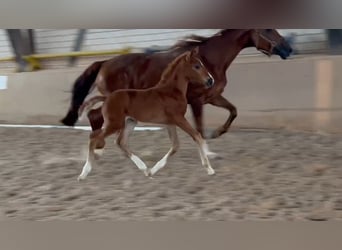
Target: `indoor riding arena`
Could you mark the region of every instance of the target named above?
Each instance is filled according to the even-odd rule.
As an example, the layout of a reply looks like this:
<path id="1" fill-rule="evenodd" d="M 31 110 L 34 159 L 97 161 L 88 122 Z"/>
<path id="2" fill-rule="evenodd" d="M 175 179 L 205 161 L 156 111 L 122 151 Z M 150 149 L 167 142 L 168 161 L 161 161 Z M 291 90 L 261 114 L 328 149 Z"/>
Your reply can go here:
<path id="1" fill-rule="evenodd" d="M 209 176 L 201 160 L 196 144 L 189 135 L 177 128 L 180 144 L 178 152 L 172 156 L 166 166 L 151 178 L 147 177 L 120 150 L 115 142 L 116 136 L 109 137 L 102 155 L 86 179 L 81 181 L 76 180 L 86 162 L 90 129 L 88 120 L 78 122 L 74 128 L 59 123 L 69 109 L 72 88 L 75 80 L 91 63 L 136 51 L 154 53 L 167 48 L 189 34 L 211 36 L 219 30 L 179 30 L 175 29 L 133 30 L 76 30 L 37 29 L 33 30 L 0 30 L 0 220 L 60 220 L 169 221 L 173 220 L 210 221 L 258 220 L 285 221 L 306 221 L 342 220 L 342 72 L 342 57 L 331 42 L 332 32 L 328 30 L 277 30 L 290 41 L 294 52 L 286 61 L 275 55 L 268 57 L 254 48 L 246 48 L 237 57 L 227 71 L 228 83 L 222 95 L 236 106 L 238 114 L 227 133 L 217 138 L 207 140 L 209 149 L 218 155 L 209 161 L 217 174 Z M 139 123 L 129 140 L 129 146 L 150 168 L 167 153 L 171 146 L 167 130 L 159 125 Z M 203 110 L 205 130 L 208 135 L 227 121 L 229 110 L 207 104 Z M 193 125 L 193 117 L 189 107 L 186 117 Z"/>

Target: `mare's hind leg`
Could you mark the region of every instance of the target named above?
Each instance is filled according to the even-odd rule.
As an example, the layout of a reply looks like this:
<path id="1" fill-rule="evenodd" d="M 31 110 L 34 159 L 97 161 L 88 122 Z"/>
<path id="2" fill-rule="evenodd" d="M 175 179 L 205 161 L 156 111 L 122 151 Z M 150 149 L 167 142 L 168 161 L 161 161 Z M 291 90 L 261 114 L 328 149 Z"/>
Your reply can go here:
<path id="1" fill-rule="evenodd" d="M 137 123 L 134 119 L 128 118 L 126 120 L 124 129 L 121 130 L 117 139 L 117 144 L 122 151 L 124 152 L 127 157 L 131 159 L 138 168 L 140 170 L 144 172 L 147 177 L 149 174 L 148 169 L 146 165 L 139 157 L 132 153 L 128 147 L 128 138 L 131 133 L 134 129 Z"/>
<path id="2" fill-rule="evenodd" d="M 81 173 L 78 178 L 78 181 L 83 180 L 85 179 L 92 169 L 94 165 L 95 161 L 95 154 L 94 150 L 98 144 L 105 144 L 105 138 L 110 135 L 116 132 L 118 129 L 112 126 L 108 126 L 110 127 L 105 127 L 102 131 L 102 129 L 94 131 L 91 133 L 89 143 L 88 154 L 87 159 L 85 165 L 84 165 Z"/>
<path id="3" fill-rule="evenodd" d="M 150 171 L 151 176 L 155 174 L 166 165 L 169 157 L 176 153 L 179 147 L 179 142 L 177 134 L 176 126 L 171 126 L 170 124 L 167 128 L 169 137 L 172 143 L 172 145 L 169 151 L 165 154 L 163 158 L 154 165 Z"/>

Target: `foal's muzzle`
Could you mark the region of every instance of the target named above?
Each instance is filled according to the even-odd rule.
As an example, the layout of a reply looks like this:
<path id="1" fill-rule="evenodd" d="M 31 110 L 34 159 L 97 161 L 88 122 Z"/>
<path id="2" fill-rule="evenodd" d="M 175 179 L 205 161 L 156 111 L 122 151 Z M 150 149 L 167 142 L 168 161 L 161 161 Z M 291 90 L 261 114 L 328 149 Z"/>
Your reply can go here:
<path id="1" fill-rule="evenodd" d="M 211 87 L 214 85 L 214 79 L 211 77 L 209 77 L 206 82 L 206 87 L 210 88 Z"/>

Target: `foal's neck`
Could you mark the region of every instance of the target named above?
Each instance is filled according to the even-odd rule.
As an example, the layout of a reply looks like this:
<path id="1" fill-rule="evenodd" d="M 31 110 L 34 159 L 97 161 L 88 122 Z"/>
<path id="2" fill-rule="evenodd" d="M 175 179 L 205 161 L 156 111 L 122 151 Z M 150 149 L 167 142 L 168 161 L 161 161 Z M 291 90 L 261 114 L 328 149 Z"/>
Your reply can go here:
<path id="1" fill-rule="evenodd" d="M 162 86 L 163 88 L 167 88 L 171 91 L 177 90 L 181 92 L 184 97 L 186 97 L 186 94 L 188 86 L 188 81 L 189 81 L 184 73 L 183 73 L 185 61 L 184 60 L 180 60 L 165 77 L 162 76 L 161 82 L 160 80 L 159 86 Z"/>

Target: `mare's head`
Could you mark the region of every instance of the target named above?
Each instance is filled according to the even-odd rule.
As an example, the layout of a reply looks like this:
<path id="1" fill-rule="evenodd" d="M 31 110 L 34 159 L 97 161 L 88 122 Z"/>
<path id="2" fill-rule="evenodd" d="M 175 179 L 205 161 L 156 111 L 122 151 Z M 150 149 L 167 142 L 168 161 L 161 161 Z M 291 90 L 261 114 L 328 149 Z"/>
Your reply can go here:
<path id="1" fill-rule="evenodd" d="M 271 54 L 277 55 L 284 59 L 288 58 L 292 52 L 292 48 L 284 38 L 284 37 L 280 35 L 276 29 L 253 29 L 251 32 L 251 39 L 253 44 L 256 48 L 257 49 L 263 53 L 269 56 L 273 55 Z"/>
<path id="2" fill-rule="evenodd" d="M 202 84 L 207 88 L 211 88 L 214 84 L 214 79 L 202 62 L 200 59 L 199 54 L 198 47 L 196 47 L 190 51 L 184 53 L 182 56 L 184 64 L 183 71 L 184 75 L 188 81 L 188 82 L 199 83 L 197 84 Z"/>

